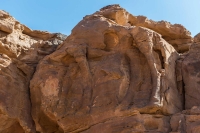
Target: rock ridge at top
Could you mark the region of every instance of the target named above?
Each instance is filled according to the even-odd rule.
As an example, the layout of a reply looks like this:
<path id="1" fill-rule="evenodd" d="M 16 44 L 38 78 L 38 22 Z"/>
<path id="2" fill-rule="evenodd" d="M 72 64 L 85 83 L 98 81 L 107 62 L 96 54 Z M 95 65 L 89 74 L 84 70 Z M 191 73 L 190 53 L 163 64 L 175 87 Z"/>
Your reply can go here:
<path id="1" fill-rule="evenodd" d="M 193 41 L 193 39 L 190 32 L 183 26 L 180 24 L 171 24 L 170 22 L 164 21 L 158 21 L 158 22 L 151 20 L 144 16 L 135 16 L 131 14 L 121 7 L 119 5 L 115 4 L 116 5 L 109 5 L 102 8 L 91 16 L 100 15 L 101 15 L 107 18 L 120 25 L 127 26 L 140 26 L 148 28 L 162 35 L 162 37 L 172 45 L 174 46 L 177 51 L 184 52 L 189 50 L 189 47 Z"/>
<path id="2" fill-rule="evenodd" d="M 16 20 L 6 12 L 0 10 L 0 133 L 112 133 L 142 133 L 146 132 L 157 133 L 200 133 L 200 75 L 200 56 L 199 51 L 200 33 L 192 38 L 189 31 L 181 25 L 177 24 L 172 24 L 165 21 L 157 21 L 150 20 L 143 16 L 134 16 L 118 5 L 107 5 L 95 13 L 86 16 L 73 28 L 71 33 L 68 37 L 59 33 L 50 33 L 45 31 L 33 30 L 22 24 Z"/>

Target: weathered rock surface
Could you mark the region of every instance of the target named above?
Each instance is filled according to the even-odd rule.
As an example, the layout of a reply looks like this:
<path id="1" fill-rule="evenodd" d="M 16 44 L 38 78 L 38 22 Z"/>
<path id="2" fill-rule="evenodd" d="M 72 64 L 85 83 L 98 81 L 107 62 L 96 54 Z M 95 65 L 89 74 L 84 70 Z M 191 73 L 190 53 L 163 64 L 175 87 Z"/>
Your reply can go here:
<path id="1" fill-rule="evenodd" d="M 196 43 L 200 42 L 200 33 L 198 33 L 194 38 L 194 42 Z"/>
<path id="2" fill-rule="evenodd" d="M 51 34 L 47 32 L 37 31 L 38 32 L 29 30 L 29 34 L 25 34 L 28 32 L 24 32 L 25 26 L 16 21 L 14 18 L 4 11 L 0 11 L 0 84 L 1 82 L 0 91 L 0 132 L 3 133 L 23 133 L 21 132 L 34 133 L 35 131 L 35 125 L 32 118 L 31 113 L 30 91 L 29 88 L 30 78 L 31 80 L 35 68 L 38 63 L 44 56 L 49 54 L 53 52 L 59 44 L 63 42 L 62 34 Z M 29 36 L 35 32 L 41 33 L 34 36 Z M 41 36 L 40 34 L 44 34 L 46 36 Z"/>
<path id="3" fill-rule="evenodd" d="M 200 43 L 198 42 L 199 43 L 194 43 L 191 47 L 190 51 L 189 52 L 186 56 L 182 62 L 182 75 L 184 83 L 185 99 L 185 108 L 188 109 L 192 108 L 194 106 L 199 106 L 200 104 L 200 96 L 199 98 L 200 92 L 200 88 L 199 90 L 200 84 L 200 78 L 199 73 L 200 75 L 200 69 L 199 65 L 200 61 L 200 51 L 199 53 L 200 47 Z"/>
<path id="4" fill-rule="evenodd" d="M 177 89 L 175 71 L 175 61 L 180 57 L 176 51 L 169 43 L 164 40 L 160 34 L 152 30 L 143 27 L 137 26 L 126 25 L 124 21 L 126 14 L 117 17 L 118 12 L 112 12 L 113 8 L 123 10 L 119 6 L 109 8 L 104 8 L 98 12 L 86 17 L 72 30 L 72 34 L 66 39 L 62 46 L 50 55 L 45 57 L 38 66 L 30 85 L 31 90 L 32 112 L 33 118 L 36 124 L 37 130 L 41 132 L 53 132 L 57 131 L 72 132 L 80 132 L 105 121 L 117 117 L 122 117 L 127 113 L 131 115 L 132 111 L 137 110 L 142 113 L 167 115 L 176 113 L 182 110 L 181 96 Z M 117 18 L 111 20 L 108 16 L 113 16 Z M 149 131 L 144 128 L 140 131 Z M 44 128 L 45 125 L 52 128 Z M 87 132 L 94 132 L 92 127 L 92 131 L 88 130 Z M 123 20 L 116 20 L 121 17 Z M 170 131 L 169 127 L 165 132 Z"/>
<path id="5" fill-rule="evenodd" d="M 134 16 L 118 5 L 111 5 L 103 8 L 91 15 L 86 16 L 73 29 L 71 35 L 67 37 L 61 34 L 52 34 L 48 32 L 32 30 L 17 21 L 4 11 L 0 11 L 0 81 L 1 85 L 0 90 L 0 133 L 80 133 L 131 133 L 196 133 L 200 133 L 200 103 L 199 95 L 200 91 L 198 75 L 200 70 L 199 56 L 200 40 L 199 34 L 192 38 L 189 31 L 181 25 L 177 24 L 173 25 L 165 21 L 156 22 L 143 16 Z"/>
<path id="6" fill-rule="evenodd" d="M 170 123 L 172 128 L 172 132 L 170 133 L 199 133 L 200 131 L 200 107 L 195 106 L 190 110 L 185 110 L 181 113 L 175 114 L 171 117 Z"/>
<path id="7" fill-rule="evenodd" d="M 134 16 L 122 8 L 117 5 L 113 6 L 112 4 L 112 6 L 108 6 L 103 8 L 98 12 L 94 13 L 97 14 L 99 14 L 104 16 L 109 19 L 114 21 L 121 25 L 131 26 L 129 25 L 136 26 L 140 26 L 148 28 L 157 32 L 162 35 L 162 38 L 166 40 L 169 43 L 174 46 L 175 49 L 179 52 L 183 52 L 188 51 L 190 46 L 193 41 L 192 36 L 191 38 L 191 33 L 181 25 L 180 24 L 176 24 L 172 25 L 170 22 L 164 21 L 160 21 L 156 22 L 152 20 L 149 20 L 147 17 L 143 16 Z"/>
<path id="8" fill-rule="evenodd" d="M 114 132 L 117 133 L 121 133 L 125 132 L 129 133 L 141 133 L 145 132 L 156 133 L 162 132 L 163 133 L 168 133 L 171 131 L 170 124 L 170 117 L 168 116 L 158 115 L 154 115 L 142 114 L 136 113 L 136 114 L 132 116 L 114 117 L 116 118 L 106 120 L 96 125 L 94 125 L 87 130 L 82 132 L 83 133 L 101 133 L 105 132 L 110 133 Z"/>

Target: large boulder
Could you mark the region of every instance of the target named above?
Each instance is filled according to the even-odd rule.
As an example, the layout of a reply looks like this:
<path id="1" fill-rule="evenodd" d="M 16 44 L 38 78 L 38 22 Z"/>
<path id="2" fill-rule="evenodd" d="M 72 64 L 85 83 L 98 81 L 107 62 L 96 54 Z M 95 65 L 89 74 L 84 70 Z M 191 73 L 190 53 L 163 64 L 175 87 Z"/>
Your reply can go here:
<path id="1" fill-rule="evenodd" d="M 73 133 L 92 133 L 113 132 L 117 133 L 126 132 L 141 133 L 145 132 L 154 133 L 181 133 L 200 132 L 200 108 L 199 63 L 200 35 L 198 34 L 192 39 L 190 32 L 181 25 L 177 24 L 173 25 L 165 21 L 156 22 L 143 16 L 135 16 L 129 13 L 118 5 L 110 5 L 103 8 L 91 15 L 85 16 L 75 27 L 72 31 L 71 35 L 67 37 L 59 33 L 50 33 L 45 31 L 33 30 L 18 22 L 5 11 L 0 11 L 0 122 L 0 133 Z"/>
<path id="2" fill-rule="evenodd" d="M 133 116 L 135 111 L 139 111 L 139 113 L 158 114 L 162 117 L 151 127 L 157 131 L 168 132 L 171 128 L 165 124 L 162 125 L 159 121 L 163 121 L 167 123 L 169 117 L 162 116 L 173 114 L 182 110 L 181 95 L 177 88 L 175 70 L 175 62 L 179 57 L 179 55 L 172 45 L 163 39 L 162 35 L 150 29 L 140 26 L 128 25 L 126 19 L 128 12 L 116 5 L 106 7 L 95 13 L 86 17 L 76 25 L 71 34 L 59 48 L 53 53 L 42 59 L 38 65 L 30 84 L 32 108 L 32 115 L 38 132 L 80 132 L 85 130 L 85 132 L 94 132 L 101 127 L 104 122 L 111 119 L 108 129 L 102 130 L 102 132 L 116 131 L 113 128 L 114 118 L 118 124 L 123 123 L 123 121 L 116 119 L 117 117 Z M 149 131 L 151 124 L 149 128 L 141 127 L 141 131 Z M 149 115 L 149 122 L 154 121 L 154 116 Z M 136 117 L 131 117 L 126 120 L 129 121 L 134 120 Z M 181 36 L 187 36 L 186 32 L 180 34 L 186 34 Z"/>

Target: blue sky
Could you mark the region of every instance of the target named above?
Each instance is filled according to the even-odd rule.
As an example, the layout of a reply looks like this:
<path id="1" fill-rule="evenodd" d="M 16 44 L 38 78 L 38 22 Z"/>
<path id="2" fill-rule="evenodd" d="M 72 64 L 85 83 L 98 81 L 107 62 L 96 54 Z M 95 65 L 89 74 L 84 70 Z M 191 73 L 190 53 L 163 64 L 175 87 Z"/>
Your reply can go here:
<path id="1" fill-rule="evenodd" d="M 133 15 L 142 15 L 146 16 L 150 19 L 157 21 L 164 20 L 171 22 L 172 24 L 177 23 L 181 24 L 187 28 L 191 32 L 193 36 L 200 32 L 200 0 L 102 0 L 98 1 L 92 0 L 0 0 L 0 8 L 8 12 L 17 19 L 17 20 L 31 28 L 31 29 L 44 30 L 51 32 L 60 32 L 69 35 L 73 27 L 85 16 L 93 13 L 98 10 L 104 6 L 111 4 L 119 4 Z"/>

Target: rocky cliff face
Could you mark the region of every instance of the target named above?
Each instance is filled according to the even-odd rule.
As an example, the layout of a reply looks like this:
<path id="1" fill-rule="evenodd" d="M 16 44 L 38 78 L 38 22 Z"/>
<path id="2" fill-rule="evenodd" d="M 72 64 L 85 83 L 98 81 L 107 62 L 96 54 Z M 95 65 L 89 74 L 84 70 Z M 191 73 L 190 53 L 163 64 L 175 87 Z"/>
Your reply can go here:
<path id="1" fill-rule="evenodd" d="M 3 11 L 0 11 L 0 81 L 1 85 L 0 90 L 0 133 L 9 133 L 36 132 L 35 125 L 31 115 L 31 109 L 30 89 L 29 85 L 37 65 L 41 59 L 55 51 L 58 45 L 62 43 L 66 37 L 61 34 L 51 34 L 47 32 L 37 31 L 33 31 L 25 26 L 21 24 L 12 17 L 7 13 Z"/>
<path id="2" fill-rule="evenodd" d="M 199 86 L 200 58 L 199 60 L 200 39 L 199 34 L 192 38 L 189 31 L 181 25 L 177 24 L 172 25 L 168 22 L 164 21 L 157 22 L 150 20 L 143 16 L 134 16 L 118 5 L 111 5 L 103 8 L 91 15 L 86 16 L 73 29 L 71 35 L 67 37 L 61 34 L 53 34 L 46 32 L 32 30 L 21 24 L 4 11 L 0 11 L 0 81 L 1 85 L 0 92 L 0 133 L 80 133 L 109 133 L 113 132 L 118 133 L 142 133 L 146 132 L 153 133 L 200 133 L 200 100 L 199 96 L 200 92 Z"/>

